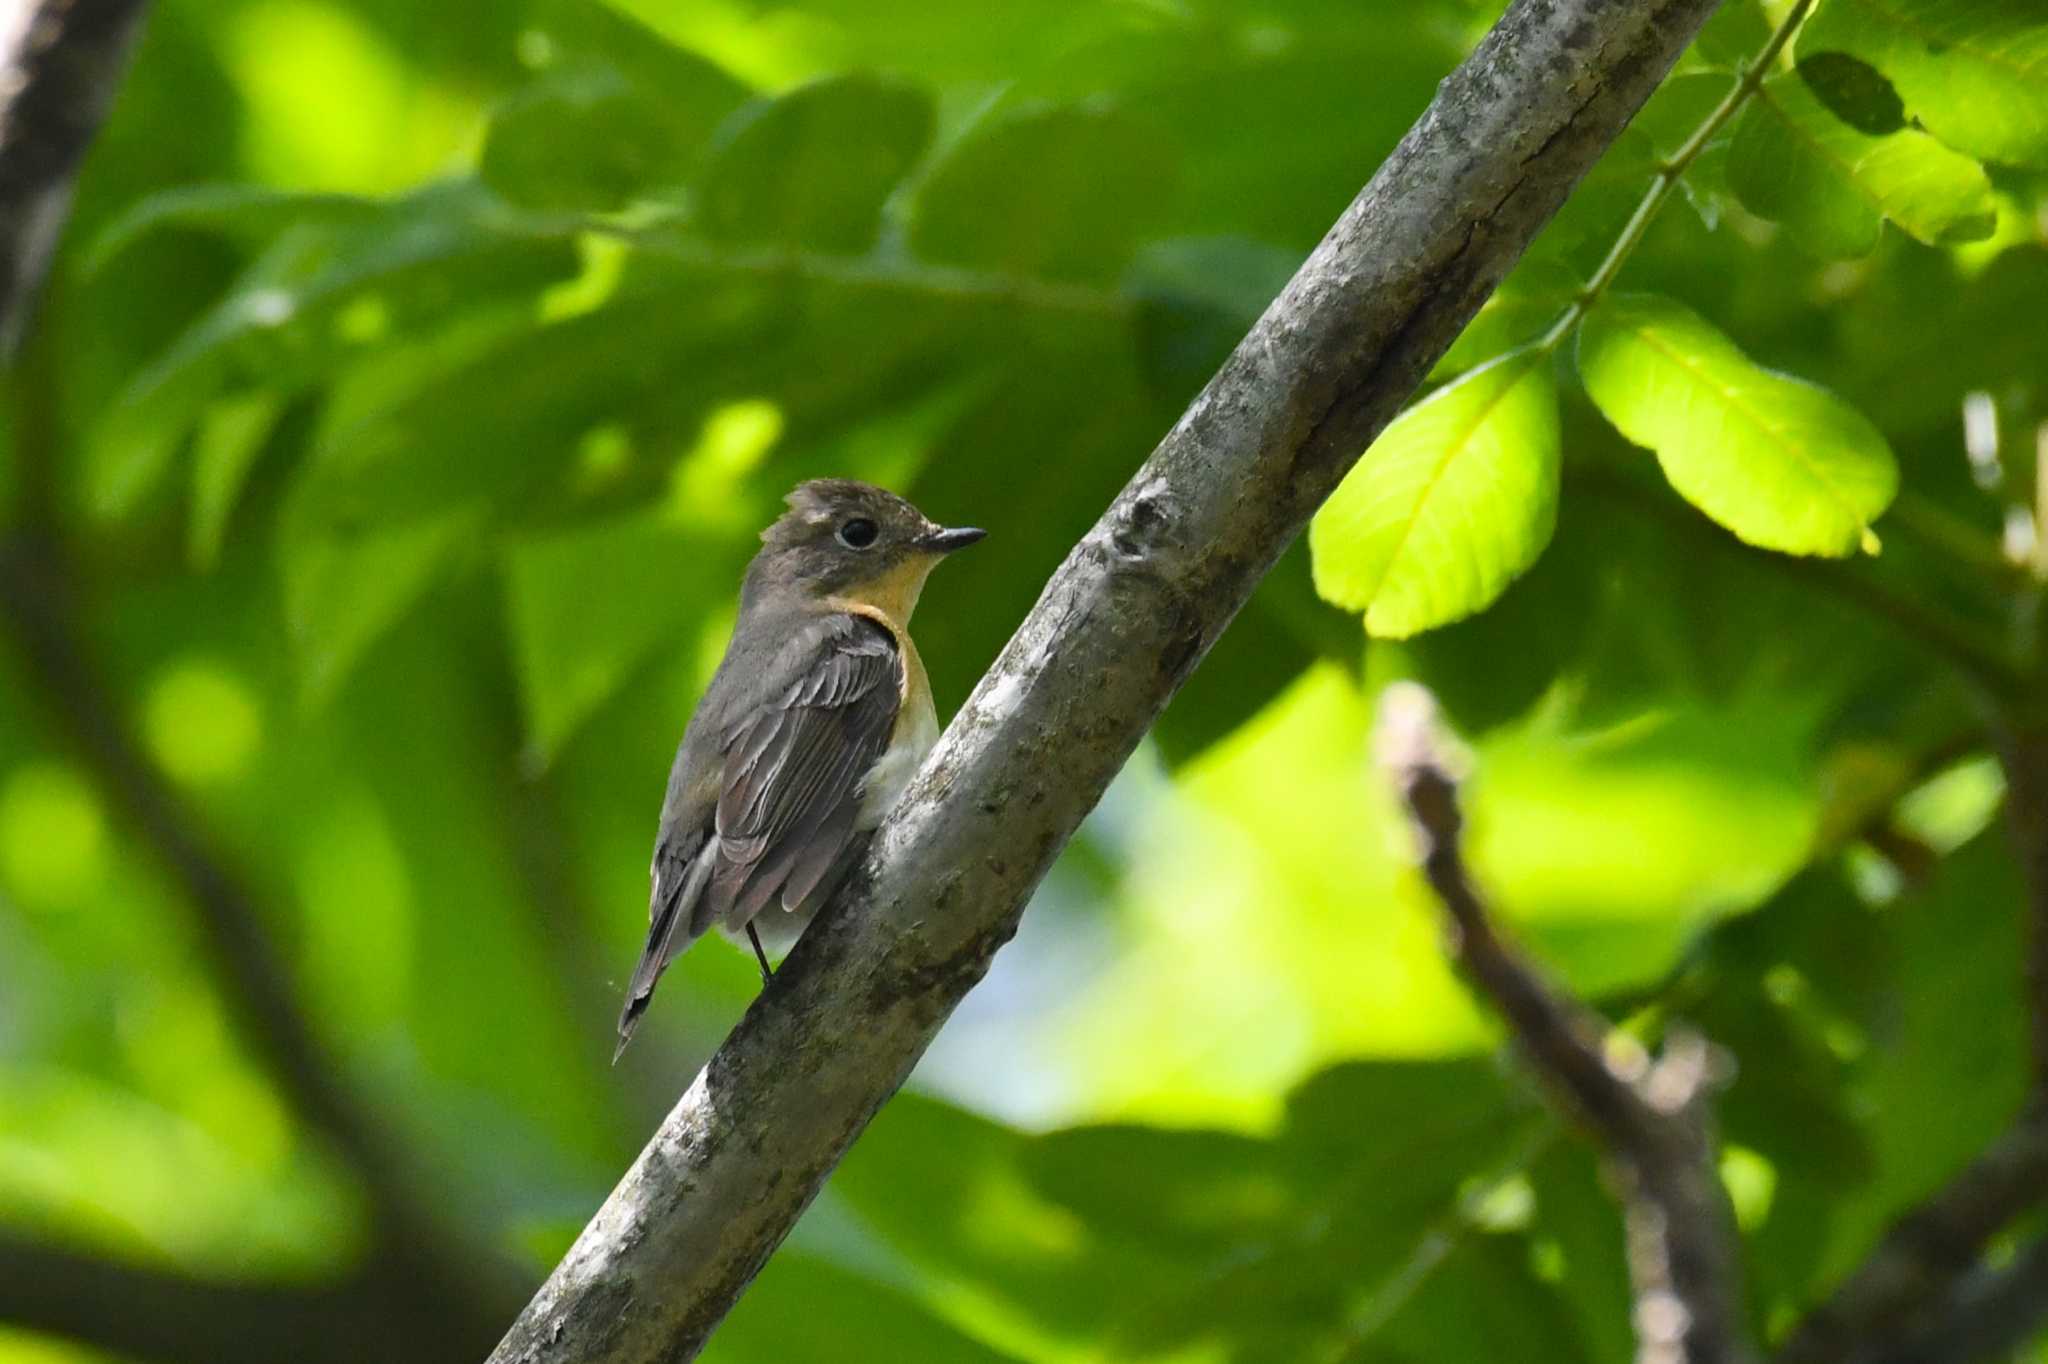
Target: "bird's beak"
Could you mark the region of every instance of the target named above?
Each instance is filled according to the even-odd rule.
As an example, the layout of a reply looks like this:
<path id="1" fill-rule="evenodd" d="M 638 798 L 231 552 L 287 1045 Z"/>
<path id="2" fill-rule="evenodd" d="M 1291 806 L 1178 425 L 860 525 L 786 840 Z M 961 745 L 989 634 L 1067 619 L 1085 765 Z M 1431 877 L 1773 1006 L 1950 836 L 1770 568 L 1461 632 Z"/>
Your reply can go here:
<path id="1" fill-rule="evenodd" d="M 985 538 L 987 532 L 979 528 L 964 527 L 937 529 L 923 536 L 918 542 L 920 548 L 933 553 L 946 554 L 973 544 Z"/>

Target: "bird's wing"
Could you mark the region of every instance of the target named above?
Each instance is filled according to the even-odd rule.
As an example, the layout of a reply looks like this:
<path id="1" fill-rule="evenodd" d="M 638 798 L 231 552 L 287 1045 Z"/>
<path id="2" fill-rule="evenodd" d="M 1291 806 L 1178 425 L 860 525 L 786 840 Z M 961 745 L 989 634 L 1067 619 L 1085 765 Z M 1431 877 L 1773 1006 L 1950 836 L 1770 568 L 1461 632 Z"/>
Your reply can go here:
<path id="1" fill-rule="evenodd" d="M 787 908 L 799 905 L 830 875 L 851 843 L 862 778 L 888 745 L 900 703 L 903 664 L 894 641 L 885 629 L 861 616 L 835 614 L 807 620 L 753 677 L 735 676 L 738 690 L 708 712 L 722 760 L 716 771 L 700 771 L 687 737 L 675 763 L 653 860 L 650 934 L 628 990 L 619 1023 L 620 1051 L 633 1033 L 666 967 L 721 915 L 736 929 L 778 894 Z"/>
<path id="2" fill-rule="evenodd" d="M 900 707 L 904 664 L 892 635 L 873 621 L 847 613 L 822 617 L 792 640 L 757 693 L 762 701 L 726 719 L 723 736 L 724 765 L 714 824 L 718 856 L 700 913 L 737 929 L 777 897 L 786 908 L 796 908 L 827 878 L 851 842 L 863 777 L 888 747 Z"/>

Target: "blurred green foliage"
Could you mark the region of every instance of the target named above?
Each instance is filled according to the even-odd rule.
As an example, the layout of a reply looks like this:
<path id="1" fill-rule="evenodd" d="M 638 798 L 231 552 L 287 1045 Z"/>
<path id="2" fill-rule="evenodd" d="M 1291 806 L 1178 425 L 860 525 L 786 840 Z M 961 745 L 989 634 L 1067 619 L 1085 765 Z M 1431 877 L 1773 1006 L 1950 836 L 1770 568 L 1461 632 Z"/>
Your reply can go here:
<path id="1" fill-rule="evenodd" d="M 1444 361 L 1438 396 L 1375 451 L 1404 468 L 1404 508 L 1347 503 L 1278 565 L 1049 879 L 1021 933 L 713 1345 L 718 1361 L 1626 1359 L 1631 1347 L 1619 1225 L 1587 1156 L 1498 1052 L 1499 1030 L 1442 964 L 1434 918 L 1367 752 L 1374 690 L 1402 675 L 1429 681 L 1475 743 L 1471 856 L 1504 913 L 1558 975 L 1648 1032 L 1683 1012 L 1734 1056 L 1721 1116 L 1759 1324 L 1778 1331 L 2008 1117 L 2023 1085 L 2018 892 L 1968 649 L 2040 677 L 2048 98 L 1986 52 L 2038 69 L 2048 29 L 2022 0 L 1886 0 L 1956 30 L 1934 51 L 1866 0 L 1825 0 L 1755 104 L 1708 142 L 1573 348 L 1516 352 L 1563 316 L 1668 158 L 1721 98 L 1786 6 L 1734 0 Z M 457 6 L 394 0 L 162 0 L 85 176 L 40 331 L 0 422 L 10 497 L 52 472 L 90 645 L 137 742 L 257 888 L 297 1001 L 449 1219 L 541 1274 L 756 988 L 752 963 L 718 943 L 688 955 L 629 1061 L 606 1070 L 614 998 L 643 931 L 646 852 L 672 747 L 725 638 L 739 571 L 789 484 L 826 472 L 881 480 L 992 540 L 936 577 L 917 625 L 943 711 L 960 702 L 1054 568 L 1497 13 L 1485 0 L 1041 0 L 991 7 L 839 0 L 560 0 Z M 241 1037 L 187 902 L 64 739 L 31 672 L 0 651 L 0 1223 L 56 1242 L 236 1283 L 324 1282 L 373 1254 L 359 1180 Z M 0 1333 L 0 1361 L 91 1359 L 89 1346 Z M 1868 557 L 1818 566 L 1743 546 L 1665 486 L 1754 542 Z M 1671 319 L 1689 342 L 1673 374 L 1643 359 Z M 1744 430 L 1751 403 L 1811 429 Z M 1429 461 L 1479 451 L 1447 485 Z"/>

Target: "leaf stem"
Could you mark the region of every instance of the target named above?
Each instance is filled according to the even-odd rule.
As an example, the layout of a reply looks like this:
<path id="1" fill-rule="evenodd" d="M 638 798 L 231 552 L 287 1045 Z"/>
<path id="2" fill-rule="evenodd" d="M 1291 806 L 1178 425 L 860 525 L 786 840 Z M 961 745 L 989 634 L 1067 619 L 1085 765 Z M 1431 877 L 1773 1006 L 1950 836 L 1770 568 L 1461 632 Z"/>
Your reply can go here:
<path id="1" fill-rule="evenodd" d="M 1742 69 L 1733 87 L 1669 158 L 1660 164 L 1650 186 L 1597 269 L 1574 301 L 1537 343 L 1544 351 L 1555 350 L 1607 291 L 1687 171 L 1723 127 L 1754 96 L 1811 8 L 1814 0 L 1797 0 L 1755 58 Z"/>

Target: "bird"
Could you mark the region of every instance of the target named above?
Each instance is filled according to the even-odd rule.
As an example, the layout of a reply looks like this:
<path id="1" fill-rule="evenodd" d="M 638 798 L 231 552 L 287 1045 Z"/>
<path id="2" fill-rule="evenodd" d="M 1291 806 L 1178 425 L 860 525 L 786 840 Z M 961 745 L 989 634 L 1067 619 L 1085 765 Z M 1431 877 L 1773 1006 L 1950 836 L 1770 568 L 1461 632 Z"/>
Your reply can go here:
<path id="1" fill-rule="evenodd" d="M 939 734 L 927 673 L 907 628 L 928 574 L 943 557 L 985 538 L 981 528 L 940 526 L 892 491 L 846 478 L 803 481 L 785 499 L 787 510 L 761 533 L 762 546 L 745 571 L 736 622 L 724 656 L 691 716 L 670 770 L 651 865 L 650 928 L 620 1015 L 614 1062 L 623 1054 L 666 967 L 713 925 L 750 941 L 766 988 L 774 977 L 755 919 L 766 913 L 772 938 L 792 940 L 831 893 L 918 768 Z"/>

